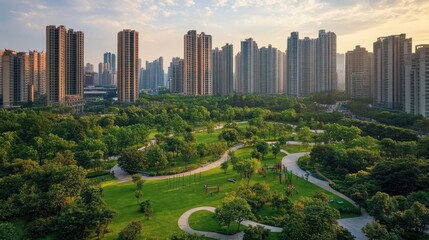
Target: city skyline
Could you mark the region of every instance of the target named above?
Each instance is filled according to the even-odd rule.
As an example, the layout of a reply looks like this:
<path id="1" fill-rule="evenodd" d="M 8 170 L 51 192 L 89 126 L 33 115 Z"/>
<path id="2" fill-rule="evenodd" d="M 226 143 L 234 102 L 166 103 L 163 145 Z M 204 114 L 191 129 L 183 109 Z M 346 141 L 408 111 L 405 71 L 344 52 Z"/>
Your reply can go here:
<path id="1" fill-rule="evenodd" d="M 189 0 L 135 1 L 122 1 L 118 3 L 103 1 L 89 1 L 85 0 L 73 1 L 17 1 L 3 0 L 0 4 L 0 27 L 11 34 L 1 34 L 0 39 L 0 47 L 22 51 L 33 50 L 44 51 L 44 28 L 48 25 L 65 25 L 85 32 L 85 61 L 95 65 L 102 61 L 101 55 L 106 51 L 116 52 L 116 33 L 124 29 L 134 29 L 141 33 L 140 50 L 139 54 L 143 61 L 155 59 L 162 55 L 168 62 L 173 57 L 183 57 L 183 33 L 191 29 L 210 33 L 213 37 L 213 47 L 221 47 L 227 42 L 239 47 L 241 41 L 251 37 L 262 46 L 272 45 L 282 51 L 286 50 L 287 38 L 290 32 L 299 31 L 301 37 L 315 38 L 318 29 L 336 32 L 338 53 L 343 53 L 359 45 L 368 49 L 372 49 L 372 43 L 380 36 L 404 33 L 413 38 L 413 46 L 429 42 L 429 26 L 423 22 L 428 18 L 429 2 L 421 1 L 379 1 L 375 3 L 308 0 L 299 2 L 275 0 L 266 1 L 238 0 L 195 1 Z M 236 47 L 234 55 L 239 51 Z"/>

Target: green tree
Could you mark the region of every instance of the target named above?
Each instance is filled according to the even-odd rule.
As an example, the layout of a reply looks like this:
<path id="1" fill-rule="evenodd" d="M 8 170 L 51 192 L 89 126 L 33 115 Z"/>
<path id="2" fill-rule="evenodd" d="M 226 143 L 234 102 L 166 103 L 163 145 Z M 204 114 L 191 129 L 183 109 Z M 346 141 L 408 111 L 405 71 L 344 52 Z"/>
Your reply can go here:
<path id="1" fill-rule="evenodd" d="M 343 141 L 347 143 L 359 137 L 362 131 L 358 128 L 354 126 L 350 127 L 345 126 L 335 123 L 333 124 L 329 124 L 325 125 L 324 129 L 325 131 L 321 137 L 323 141 L 327 143 L 338 142 L 343 142 Z"/>
<path id="2" fill-rule="evenodd" d="M 281 193 L 275 192 L 274 192 L 271 199 L 271 205 L 273 209 L 279 213 L 282 212 L 290 213 L 293 208 L 293 204 L 291 200 L 288 197 Z"/>
<path id="3" fill-rule="evenodd" d="M 223 161 L 225 162 L 222 162 L 220 167 L 222 167 L 220 168 L 224 171 L 225 175 L 227 172 L 227 170 L 229 166 L 229 162 L 228 161 Z"/>
<path id="4" fill-rule="evenodd" d="M 141 179 L 137 180 L 136 184 L 137 190 L 141 190 L 143 186 L 143 185 L 145 182 L 145 180 L 144 179 Z"/>
<path id="5" fill-rule="evenodd" d="M 92 234 L 96 233 L 100 239 L 107 230 L 107 226 L 111 221 L 115 213 L 107 208 L 101 197 L 101 189 L 89 187 L 82 191 L 81 197 L 63 211 L 61 212 L 56 225 L 56 237 L 59 239 L 73 240 L 84 239 Z"/>
<path id="6" fill-rule="evenodd" d="M 140 211 L 145 215 L 148 220 L 150 217 L 153 213 L 153 209 L 151 207 L 150 200 L 147 200 L 140 203 Z"/>
<path id="7" fill-rule="evenodd" d="M 365 234 L 370 240 L 399 240 L 402 238 L 393 232 L 389 232 L 385 225 L 381 224 L 376 220 L 365 225 L 362 229 L 362 230 Z"/>
<path id="8" fill-rule="evenodd" d="M 158 174 L 160 169 L 163 169 L 168 163 L 167 157 L 164 151 L 158 146 L 160 145 L 153 145 L 148 151 L 147 155 L 148 161 L 148 163 L 150 167 L 155 168 L 156 172 L 157 176 Z"/>
<path id="9" fill-rule="evenodd" d="M 238 232 L 240 227 L 241 222 L 246 219 L 250 219 L 254 218 L 251 208 L 245 199 L 233 195 L 229 195 L 224 198 L 222 202 L 220 207 L 216 209 L 216 214 L 217 218 L 221 223 L 226 225 L 229 229 L 231 221 L 236 221 L 238 224 Z"/>
<path id="10" fill-rule="evenodd" d="M 250 159 L 246 159 L 240 158 L 236 160 L 233 166 L 233 168 L 236 172 L 240 174 L 242 178 L 247 180 L 247 185 L 249 185 L 251 178 L 256 171 L 260 168 L 260 162 L 256 159 L 252 158 Z"/>
<path id="11" fill-rule="evenodd" d="M 275 157 L 276 158 L 278 153 L 280 152 L 280 143 L 277 142 L 273 144 L 271 148 L 272 153 Z"/>
<path id="12" fill-rule="evenodd" d="M 137 173 L 138 174 L 132 174 L 131 177 L 133 183 L 138 183 L 136 182 L 142 179 L 142 175 Z"/>
<path id="13" fill-rule="evenodd" d="M 359 206 L 359 210 L 361 210 L 361 208 L 366 201 L 369 195 L 368 194 L 366 186 L 362 184 L 354 184 L 349 190 L 349 195 L 351 199 L 355 201 L 358 205 Z"/>
<path id="14" fill-rule="evenodd" d="M 219 139 L 221 139 L 225 140 L 228 144 L 228 146 L 232 146 L 233 144 L 234 143 L 238 141 L 240 135 L 238 131 L 236 129 L 232 128 L 227 128 L 223 129 L 219 136 Z"/>
<path id="15" fill-rule="evenodd" d="M 147 156 L 144 152 L 136 150 L 125 150 L 119 158 L 118 161 L 118 165 L 123 169 L 129 172 L 138 172 L 142 170 L 143 169 L 147 168 L 148 164 L 148 161 Z"/>
<path id="16" fill-rule="evenodd" d="M 314 239 L 321 239 L 334 240 L 336 239 L 339 227 L 336 220 L 339 216 L 339 212 L 337 210 L 330 207 L 327 202 L 324 202 L 318 199 L 302 197 L 299 200 L 291 213 L 286 215 L 283 228 L 282 239 L 293 239 L 297 240 Z"/>
<path id="17" fill-rule="evenodd" d="M 270 230 L 258 225 L 256 226 L 251 226 L 247 227 L 244 231 L 245 234 L 244 235 L 243 240 L 261 240 L 268 239 L 270 232 Z"/>
<path id="18" fill-rule="evenodd" d="M 12 223 L 8 223 L 7 222 L 3 223 L 0 223 L 0 239 L 5 240 L 16 240 L 20 239 L 20 235 L 15 227 Z"/>
<path id="19" fill-rule="evenodd" d="M 133 240 L 137 239 L 140 235 L 143 227 L 141 221 L 133 221 L 130 223 L 119 233 L 118 238 L 120 240 Z"/>
<path id="20" fill-rule="evenodd" d="M 143 195 L 141 190 L 136 190 L 134 194 L 138 204 L 140 201 L 139 201 L 142 195 Z"/>
<path id="21" fill-rule="evenodd" d="M 367 201 L 367 208 L 368 212 L 376 218 L 376 219 L 383 220 L 391 219 L 394 213 L 397 209 L 398 205 L 395 199 L 388 195 L 387 193 L 377 192 L 376 194 Z"/>
<path id="22" fill-rule="evenodd" d="M 255 144 L 255 148 L 257 151 L 258 152 L 262 154 L 262 159 L 264 159 L 265 155 L 267 155 L 269 151 L 269 145 L 265 142 L 258 142 Z"/>
<path id="23" fill-rule="evenodd" d="M 196 150 L 194 144 L 190 143 L 187 143 L 189 144 L 186 144 L 182 147 L 181 152 L 182 158 L 185 164 L 185 170 L 187 170 L 187 166 L 190 162 L 193 157 L 196 156 Z"/>

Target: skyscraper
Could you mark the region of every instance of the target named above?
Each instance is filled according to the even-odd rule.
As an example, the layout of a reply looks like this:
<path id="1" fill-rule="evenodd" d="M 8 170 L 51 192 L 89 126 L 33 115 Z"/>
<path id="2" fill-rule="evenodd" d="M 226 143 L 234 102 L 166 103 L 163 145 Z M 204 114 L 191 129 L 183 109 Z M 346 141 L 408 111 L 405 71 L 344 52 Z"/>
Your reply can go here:
<path id="1" fill-rule="evenodd" d="M 339 91 L 344 91 L 345 89 L 345 54 L 337 53 L 336 61 L 337 63 L 337 87 Z"/>
<path id="2" fill-rule="evenodd" d="M 415 46 L 415 54 L 406 54 L 405 67 L 405 103 L 404 110 L 408 113 L 414 114 L 416 115 L 420 114 L 425 117 L 429 117 L 429 43 L 424 45 L 419 45 Z"/>
<path id="3" fill-rule="evenodd" d="M 258 82 L 255 93 L 262 94 L 279 94 L 283 92 L 283 86 L 284 78 L 283 72 L 284 64 L 284 54 L 280 51 L 270 45 L 267 47 L 262 47 L 259 51 L 259 73 Z"/>
<path id="4" fill-rule="evenodd" d="M 316 71 L 317 75 L 316 86 L 316 92 L 337 91 L 337 82 L 336 59 L 336 34 L 332 32 L 325 32 L 325 30 L 320 30 L 318 38 L 316 44 Z"/>
<path id="5" fill-rule="evenodd" d="M 1 73 L 0 82 L 2 85 L 2 91 L 1 95 L 3 108 L 9 108 L 15 105 L 20 103 L 29 101 L 33 101 L 33 94 L 32 89 L 32 85 L 30 82 L 30 65 L 29 56 L 24 52 L 20 52 L 18 53 L 12 50 L 5 50 L 2 55 L 1 60 Z"/>
<path id="6" fill-rule="evenodd" d="M 301 59 L 300 61 L 301 53 L 301 42 L 299 38 L 299 32 L 292 32 L 290 36 L 287 41 L 287 93 L 289 96 L 298 97 L 300 96 L 300 77 Z"/>
<path id="7" fill-rule="evenodd" d="M 47 82 L 47 104 L 51 105 L 55 103 L 64 104 L 64 105 L 72 108 L 74 112 L 79 112 L 83 110 L 83 92 L 84 70 L 84 33 L 79 31 L 75 32 L 71 29 L 67 30 L 64 26 L 55 26 L 51 25 L 46 27 L 46 60 Z"/>
<path id="8" fill-rule="evenodd" d="M 316 47 L 317 39 L 311 39 L 306 37 L 302 40 L 300 40 L 301 44 L 299 63 L 299 80 L 300 80 L 298 84 L 299 96 L 306 96 L 316 92 L 316 85 L 317 77 L 316 66 L 317 62 L 316 55 Z"/>
<path id="9" fill-rule="evenodd" d="M 176 57 L 174 58 L 173 58 L 168 69 L 168 77 L 170 92 L 173 93 L 183 93 L 183 68 L 184 60 L 179 58 L 180 57 Z"/>
<path id="10" fill-rule="evenodd" d="M 128 103 L 137 101 L 138 97 L 138 48 L 139 50 L 138 41 L 138 33 L 134 30 L 125 29 L 118 33 L 118 99 L 119 101 Z"/>
<path id="11" fill-rule="evenodd" d="M 371 98 L 372 67 L 372 53 L 370 53 L 364 48 L 359 47 L 361 46 L 356 46 L 354 50 L 346 52 L 346 74 L 346 94 L 350 97 L 354 99 L 359 98 Z"/>
<path id="12" fill-rule="evenodd" d="M 163 61 L 163 57 L 161 57 L 151 62 L 146 61 L 145 68 L 146 69 L 142 69 L 141 74 L 141 80 L 139 88 L 142 89 L 154 89 L 152 90 L 162 87 L 164 87 L 164 74 Z"/>
<path id="13" fill-rule="evenodd" d="M 226 96 L 231 94 L 233 91 L 233 45 L 228 43 L 220 49 L 217 48 L 212 51 L 213 61 L 213 94 Z"/>
<path id="14" fill-rule="evenodd" d="M 115 54 L 110 52 L 106 52 L 105 54 L 104 52 L 104 63 L 106 63 L 110 64 L 110 69 L 113 74 L 116 74 L 116 58 Z"/>
<path id="15" fill-rule="evenodd" d="M 199 36 L 195 30 L 190 30 L 184 37 L 184 94 L 193 96 L 202 95 L 213 95 L 212 82 L 213 73 L 212 70 L 212 39 L 211 35 L 206 35 L 203 31 Z"/>
<path id="16" fill-rule="evenodd" d="M 374 57 L 373 61 L 374 66 L 373 93 L 373 100 L 374 104 L 391 109 L 403 110 L 405 98 L 405 55 L 412 53 L 412 38 L 407 39 L 405 34 L 391 36 L 378 38 L 376 42 L 374 42 Z"/>
<path id="17" fill-rule="evenodd" d="M 97 85 L 106 86 L 112 86 L 116 85 L 116 58 L 115 54 L 109 52 L 105 52 L 103 58 L 103 62 L 99 63 L 98 72 L 99 80 L 99 84 Z"/>
<path id="18" fill-rule="evenodd" d="M 34 87 L 34 92 L 37 98 L 38 97 L 46 94 L 46 57 L 45 53 L 36 51 L 31 51 L 29 52 L 30 70 L 30 82 Z"/>
<path id="19" fill-rule="evenodd" d="M 326 33 L 325 30 L 320 30 L 319 35 L 317 39 L 311 39 L 307 37 L 301 40 L 298 32 L 292 32 L 287 43 L 288 47 L 286 56 L 287 87 L 287 95 L 296 97 L 305 96 L 316 92 L 337 91 L 336 41 L 336 37 L 335 33 L 331 32 Z"/>
<path id="20" fill-rule="evenodd" d="M 66 91 L 66 95 L 74 95 L 79 96 L 83 99 L 83 90 L 84 68 L 84 37 L 83 32 L 78 31 L 76 32 L 72 29 L 68 29 L 66 36 L 66 72 L 66 85 L 65 83 Z"/>
<path id="21" fill-rule="evenodd" d="M 54 103 L 64 103 L 65 97 L 66 59 L 65 54 L 66 43 L 65 45 L 66 37 L 66 28 L 63 26 L 56 27 L 51 25 L 46 27 L 46 60 L 47 82 L 47 105 L 51 105 Z"/>
<path id="22" fill-rule="evenodd" d="M 241 94 L 251 94 L 255 93 L 259 82 L 259 52 L 258 47 L 256 43 L 251 37 L 241 42 L 241 50 L 238 61 L 236 62 L 238 74 L 237 83 L 238 81 L 238 87 L 237 91 Z"/>

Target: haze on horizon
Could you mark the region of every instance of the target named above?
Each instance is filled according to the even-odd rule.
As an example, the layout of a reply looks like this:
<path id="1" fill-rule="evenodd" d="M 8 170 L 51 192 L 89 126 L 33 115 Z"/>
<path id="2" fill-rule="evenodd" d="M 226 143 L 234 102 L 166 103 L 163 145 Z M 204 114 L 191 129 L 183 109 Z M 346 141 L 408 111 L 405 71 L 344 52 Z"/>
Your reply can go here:
<path id="1" fill-rule="evenodd" d="M 355 45 L 360 45 L 372 52 L 372 45 L 377 37 L 404 33 L 413 38 L 413 46 L 420 44 L 429 44 L 429 0 L 382 0 L 378 1 L 328 0 L 123 0 L 119 1 L 95 0 L 0 0 L 0 27 L 3 31 L 0 37 L 0 47 L 21 51 L 36 50 L 45 51 L 45 29 L 47 25 L 64 25 L 75 30 L 83 31 L 85 35 L 85 61 L 96 65 L 102 61 L 102 56 L 105 51 L 117 52 L 117 33 L 123 29 L 133 29 L 139 32 L 140 46 L 139 57 L 144 61 L 152 61 L 160 56 L 164 56 L 164 68 L 166 69 L 172 57 L 183 57 L 183 36 L 189 30 L 196 30 L 213 36 L 213 47 L 220 47 L 227 43 L 233 43 L 235 55 L 240 49 L 240 41 L 252 37 L 260 47 L 270 44 L 283 51 L 286 49 L 287 38 L 292 31 L 298 31 L 301 38 L 306 37 L 317 38 L 318 30 L 323 29 L 337 33 L 337 52 L 342 53 L 353 49 Z"/>

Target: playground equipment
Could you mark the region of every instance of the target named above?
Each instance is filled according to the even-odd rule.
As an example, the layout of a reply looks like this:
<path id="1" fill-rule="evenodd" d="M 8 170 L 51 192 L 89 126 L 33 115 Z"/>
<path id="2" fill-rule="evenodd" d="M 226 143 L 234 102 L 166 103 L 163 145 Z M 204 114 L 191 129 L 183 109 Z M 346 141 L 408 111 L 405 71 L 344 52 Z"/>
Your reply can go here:
<path id="1" fill-rule="evenodd" d="M 293 178 L 292 180 L 293 175 L 292 171 L 287 171 L 287 181 L 288 185 L 286 189 L 286 190 L 290 195 L 297 194 L 299 193 L 297 191 L 293 184 Z"/>
<path id="2" fill-rule="evenodd" d="M 264 168 L 261 168 L 259 171 L 263 177 L 266 177 L 266 173 Z"/>
<path id="3" fill-rule="evenodd" d="M 215 186 L 211 186 L 205 185 L 204 188 L 206 193 L 210 192 L 211 190 L 215 191 L 219 193 L 220 191 L 220 187 L 219 185 Z"/>

